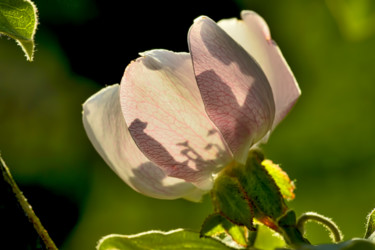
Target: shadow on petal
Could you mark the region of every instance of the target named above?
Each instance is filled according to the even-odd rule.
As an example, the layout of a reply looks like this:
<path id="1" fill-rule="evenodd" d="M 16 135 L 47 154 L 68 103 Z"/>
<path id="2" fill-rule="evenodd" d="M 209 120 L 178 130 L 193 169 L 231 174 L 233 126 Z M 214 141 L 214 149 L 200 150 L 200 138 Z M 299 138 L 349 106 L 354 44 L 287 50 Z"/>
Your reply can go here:
<path id="1" fill-rule="evenodd" d="M 245 162 L 247 153 L 250 147 L 264 136 L 271 129 L 275 112 L 275 106 L 271 87 L 264 73 L 256 61 L 236 42 L 210 18 L 206 17 L 201 17 L 196 19 L 189 32 L 189 46 L 192 57 L 196 79 L 208 116 L 220 130 L 235 158 L 241 162 Z"/>
<path id="2" fill-rule="evenodd" d="M 239 160 L 247 155 L 247 152 L 251 146 L 264 137 L 270 128 L 272 121 L 269 121 L 268 114 L 263 112 L 263 110 L 259 108 L 259 104 L 263 101 L 261 96 L 257 93 L 256 89 L 252 88 L 247 92 L 245 100 L 242 105 L 239 104 L 233 92 L 226 82 L 222 80 L 220 76 L 212 69 L 203 72 L 196 77 L 197 81 L 201 83 L 201 94 L 205 104 L 206 110 L 211 120 L 213 120 L 219 129 L 232 151 Z M 260 81 L 255 78 L 253 84 L 257 85 L 256 81 Z"/>
<path id="3" fill-rule="evenodd" d="M 215 164 L 214 160 L 205 160 L 189 143 L 189 141 L 178 142 L 175 144 L 181 148 L 180 155 L 185 157 L 185 161 L 178 161 L 156 140 L 145 132 L 147 125 L 147 123 L 135 118 L 129 127 L 129 131 L 131 132 L 132 136 L 137 137 L 136 141 L 141 142 L 146 150 L 144 153 L 147 158 L 152 159 L 153 162 L 163 170 L 163 173 L 152 170 L 152 172 L 161 178 L 157 180 L 161 183 L 165 174 L 170 177 L 174 177 L 180 179 L 190 182 L 202 189 L 210 189 L 213 183 L 213 179 L 212 175 L 216 174 L 217 170 L 213 172 L 212 168 Z M 147 164 L 143 164 L 132 171 L 136 177 L 147 178 L 150 174 L 146 172 L 151 169 Z M 217 158 L 223 157 L 227 154 L 221 149 L 219 145 L 209 144 L 205 146 L 205 150 L 217 150 L 216 154 Z M 210 136 L 218 132 L 216 131 L 208 131 L 206 135 Z"/>
<path id="4" fill-rule="evenodd" d="M 142 164 L 136 168 L 132 169 L 134 176 L 129 179 L 129 182 L 137 189 L 144 189 L 144 184 L 140 185 L 139 182 L 140 179 L 149 180 L 147 184 L 149 189 L 153 192 L 162 193 L 173 198 L 176 196 L 176 190 L 186 190 L 185 194 L 188 194 L 190 189 L 192 193 L 196 189 L 192 184 L 183 182 L 179 179 L 175 179 L 167 178 L 163 170 L 156 166 L 151 162 L 147 162 Z"/>

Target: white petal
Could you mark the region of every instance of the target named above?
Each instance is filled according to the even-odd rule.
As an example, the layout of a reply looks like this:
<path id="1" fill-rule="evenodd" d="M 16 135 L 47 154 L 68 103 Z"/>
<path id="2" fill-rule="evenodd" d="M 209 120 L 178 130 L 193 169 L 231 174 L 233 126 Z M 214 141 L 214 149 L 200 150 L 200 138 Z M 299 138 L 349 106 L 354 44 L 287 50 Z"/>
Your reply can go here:
<path id="1" fill-rule="evenodd" d="M 189 32 L 189 48 L 192 55 L 194 69 L 199 89 L 205 105 L 206 110 L 210 118 L 218 127 L 234 155 L 235 159 L 245 163 L 249 148 L 259 140 L 271 129 L 273 122 L 275 109 L 273 97 L 271 88 L 265 75 L 255 60 L 213 21 L 207 17 L 201 17 L 196 19 Z"/>
<path id="2" fill-rule="evenodd" d="M 164 50 L 155 50 L 144 53 L 142 57 L 131 63 L 127 68 L 121 83 L 121 107 L 130 132 L 137 145 L 148 158 L 162 168 L 170 176 L 180 178 L 193 183 L 203 189 L 211 189 L 213 182 L 212 175 L 227 164 L 231 159 L 230 153 L 226 148 L 221 135 L 205 113 L 204 106 L 197 87 L 192 67 L 191 59 L 189 53 L 176 53 Z"/>
<path id="3" fill-rule="evenodd" d="M 301 93 L 298 85 L 289 67 L 277 45 L 271 38 L 269 29 L 264 19 L 254 12 L 250 11 L 243 11 L 241 14 L 243 20 L 231 19 L 219 20 L 218 25 L 224 30 L 252 56 L 260 65 L 267 77 L 272 88 L 276 108 L 275 119 L 273 125 L 274 129 L 280 121 L 281 121 L 294 105 Z"/>
<path id="4" fill-rule="evenodd" d="M 143 155 L 134 142 L 130 135 L 122 114 L 119 99 L 119 85 L 116 84 L 103 89 L 88 99 L 83 105 L 83 124 L 90 140 L 98 152 L 106 162 L 127 184 L 140 193 L 156 198 L 165 199 L 174 199 L 186 196 L 191 199 L 192 194 L 198 201 L 200 196 L 195 194 L 198 192 L 202 195 L 204 191 L 199 191 L 195 186 L 180 179 L 169 177 L 157 166 L 151 162 Z"/>

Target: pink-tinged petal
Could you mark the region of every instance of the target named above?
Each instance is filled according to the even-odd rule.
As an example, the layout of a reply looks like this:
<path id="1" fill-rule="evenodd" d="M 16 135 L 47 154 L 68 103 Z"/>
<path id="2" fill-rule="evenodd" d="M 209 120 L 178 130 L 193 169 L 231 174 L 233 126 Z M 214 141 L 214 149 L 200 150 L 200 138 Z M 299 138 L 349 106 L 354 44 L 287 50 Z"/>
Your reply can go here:
<path id="1" fill-rule="evenodd" d="M 266 77 L 260 67 L 250 55 L 229 36 L 213 21 L 207 17 L 201 17 L 196 19 L 189 32 L 189 45 L 198 86 L 204 102 L 206 110 L 210 118 L 219 129 L 237 160 L 242 162 L 246 161 L 247 153 L 250 147 L 264 136 L 271 127 L 273 122 L 275 109 L 272 92 L 271 88 Z"/>
<path id="2" fill-rule="evenodd" d="M 273 128 L 281 121 L 294 105 L 301 93 L 298 85 L 293 75 L 278 46 L 271 38 L 269 29 L 264 19 L 254 12 L 250 11 L 243 11 L 241 14 L 243 20 L 234 19 L 227 19 L 219 21 L 218 25 L 224 30 L 238 43 L 258 62 L 268 79 L 272 89 L 276 108 L 275 118 Z"/>
<path id="3" fill-rule="evenodd" d="M 140 58 L 128 65 L 121 83 L 120 100 L 123 114 L 131 135 L 139 148 L 150 160 L 162 168 L 168 176 L 180 178 L 193 183 L 202 189 L 208 190 L 212 187 L 213 179 L 213 174 L 217 172 L 229 162 L 232 156 L 220 134 L 205 112 L 204 107 L 195 79 L 192 67 L 191 56 L 187 53 L 176 53 L 164 50 L 154 50 L 143 53 Z"/>
<path id="4" fill-rule="evenodd" d="M 119 99 L 119 85 L 116 84 L 103 89 L 88 99 L 83 105 L 83 123 L 87 134 L 94 147 L 106 162 L 127 184 L 140 193 L 156 198 L 165 199 L 174 199 L 184 197 L 198 201 L 203 192 L 195 187 L 195 186 L 180 179 L 169 177 L 157 166 L 148 160 L 140 151 L 130 135 L 122 114 Z"/>

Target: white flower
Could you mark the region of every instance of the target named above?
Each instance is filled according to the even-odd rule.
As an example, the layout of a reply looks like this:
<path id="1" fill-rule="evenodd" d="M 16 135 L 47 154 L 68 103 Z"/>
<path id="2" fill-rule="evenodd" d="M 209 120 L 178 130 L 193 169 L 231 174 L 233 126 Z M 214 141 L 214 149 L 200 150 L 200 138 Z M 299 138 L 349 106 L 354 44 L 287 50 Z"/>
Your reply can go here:
<path id="1" fill-rule="evenodd" d="M 95 148 L 107 163 L 127 184 L 140 193 L 156 198 L 167 199 L 185 198 L 198 201 L 202 195 L 212 188 L 214 177 L 220 170 L 234 160 L 245 163 L 247 153 L 252 146 L 265 138 L 288 113 L 300 95 L 299 87 L 278 47 L 271 39 L 267 24 L 259 15 L 250 11 L 242 11 L 242 20 L 232 19 L 221 20 L 217 24 L 208 17 L 200 17 L 196 19 L 189 32 L 188 38 L 190 53 L 176 53 L 165 50 L 153 50 L 142 53 L 141 57 L 127 66 L 120 85 L 113 85 L 103 89 L 88 99 L 83 106 L 83 120 L 86 131 Z"/>

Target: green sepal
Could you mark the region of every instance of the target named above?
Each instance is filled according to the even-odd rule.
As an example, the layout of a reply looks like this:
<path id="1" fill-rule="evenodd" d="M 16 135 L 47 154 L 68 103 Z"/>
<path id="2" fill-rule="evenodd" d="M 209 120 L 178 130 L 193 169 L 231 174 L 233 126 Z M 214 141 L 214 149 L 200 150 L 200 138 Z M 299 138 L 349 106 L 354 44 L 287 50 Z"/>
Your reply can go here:
<path id="1" fill-rule="evenodd" d="M 241 185 L 248 196 L 253 206 L 254 206 L 255 216 L 261 222 L 269 221 L 268 217 L 273 221 L 275 221 L 284 214 L 287 209 L 282 195 L 274 180 L 261 163 L 263 160 L 263 156 L 257 151 L 250 151 L 245 165 L 238 164 L 238 167 L 234 171 Z"/>
<path id="2" fill-rule="evenodd" d="M 237 162 L 233 162 L 222 171 L 216 179 L 212 192 L 212 198 L 216 212 L 220 213 L 233 223 L 239 225 L 246 225 L 251 231 L 253 228 L 253 219 L 255 218 L 262 223 L 277 231 L 277 227 L 276 223 L 277 219 L 283 215 L 287 210 L 283 197 L 278 186 L 273 178 L 262 164 L 264 157 L 259 151 L 253 150 L 249 152 L 246 164 L 242 164 Z"/>
<path id="3" fill-rule="evenodd" d="M 34 39 L 34 35 L 38 24 L 37 17 L 37 10 L 34 4 L 29 0 L 0 0 L 0 33 L 8 36 L 16 40 L 23 50 L 27 58 L 27 60 L 31 61 L 33 60 L 34 46 L 35 48 Z"/>
<path id="4" fill-rule="evenodd" d="M 232 222 L 237 225 L 245 225 L 248 229 L 253 230 L 253 220 L 254 216 L 252 206 L 249 201 L 247 196 L 237 179 L 227 175 L 221 174 L 215 181 L 215 183 L 211 193 L 212 195 L 212 200 L 216 211 Z"/>
<path id="5" fill-rule="evenodd" d="M 178 229 L 167 232 L 155 231 L 150 231 L 135 235 L 118 235 L 114 234 L 103 237 L 98 243 L 97 250 L 144 250 L 148 249 L 171 250 L 180 249 L 182 250 L 187 249 L 191 250 L 194 249 L 198 250 L 202 249 L 207 250 L 227 250 L 231 249 L 215 239 L 209 238 L 201 238 L 198 233 L 182 229 Z"/>
<path id="6" fill-rule="evenodd" d="M 270 160 L 266 159 L 267 160 L 263 160 L 261 164 L 264 166 L 267 171 L 272 177 L 276 184 L 279 188 L 282 195 L 286 200 L 293 200 L 295 197 L 294 191 L 295 189 L 295 185 L 293 181 L 292 182 L 287 174 L 287 173 L 282 170 L 279 165 L 274 163 Z"/>
<path id="7" fill-rule="evenodd" d="M 207 217 L 202 226 L 200 233 L 201 237 L 211 237 L 216 239 L 231 247 L 239 248 L 242 247 L 247 247 L 253 245 L 255 241 L 256 235 L 256 231 L 250 231 L 245 227 L 236 225 L 231 222 L 221 215 L 216 213 L 211 215 Z"/>
<path id="8" fill-rule="evenodd" d="M 367 239 L 371 237 L 374 238 L 375 236 L 374 237 L 375 228 L 375 209 L 371 211 L 367 218 L 367 223 L 365 237 L 363 237 Z"/>

